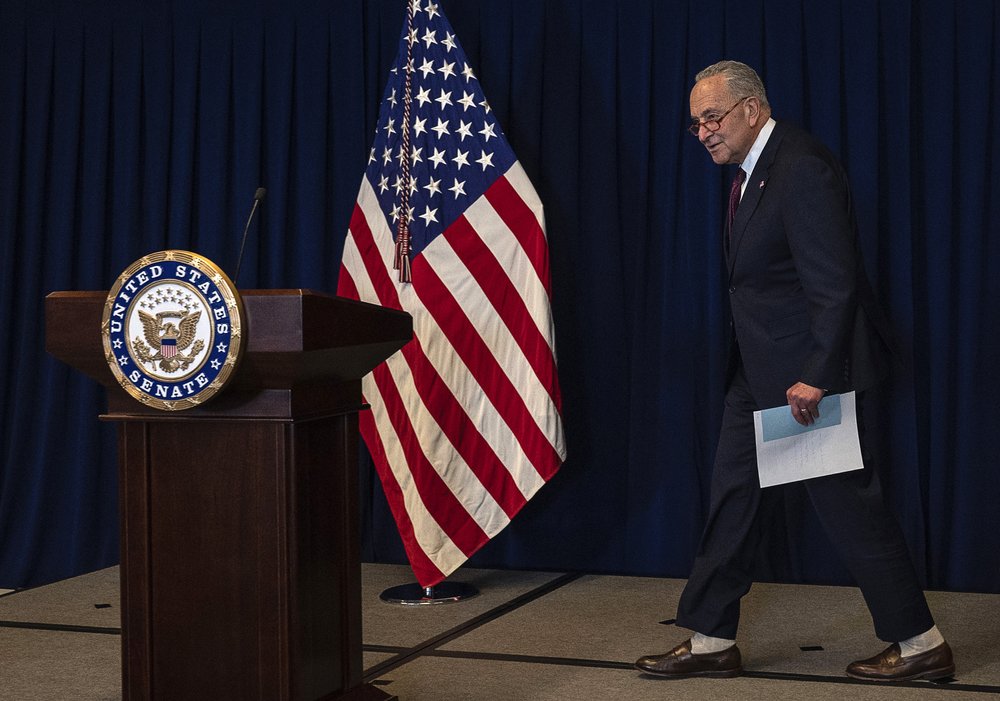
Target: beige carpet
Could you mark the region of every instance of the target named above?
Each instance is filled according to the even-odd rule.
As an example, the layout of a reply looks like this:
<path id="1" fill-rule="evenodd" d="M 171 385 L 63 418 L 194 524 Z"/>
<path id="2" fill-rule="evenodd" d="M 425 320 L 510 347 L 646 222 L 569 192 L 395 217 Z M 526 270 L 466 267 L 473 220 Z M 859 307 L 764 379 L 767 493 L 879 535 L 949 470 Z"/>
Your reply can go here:
<path id="1" fill-rule="evenodd" d="M 871 634 L 871 623 L 858 591 L 854 588 L 757 584 L 744 601 L 744 622 L 739 640 L 748 674 L 738 679 L 670 681 L 646 677 L 630 667 L 640 655 L 664 651 L 688 635 L 670 623 L 683 582 L 667 579 L 461 569 L 451 580 L 471 583 L 481 594 L 460 603 L 418 607 L 384 603 L 378 596 L 385 588 L 413 581 L 406 566 L 363 565 L 364 662 L 368 680 L 405 701 L 557 701 L 637 699 L 727 700 L 768 699 L 951 700 L 1000 698 L 1000 595 L 930 592 L 928 596 L 939 626 L 956 652 L 958 669 L 954 681 L 943 685 L 923 682 L 887 686 L 853 682 L 842 675 L 849 660 L 875 653 L 884 645 Z M 117 567 L 46 586 L 0 596 L 0 701 L 106 701 L 120 699 L 120 650 Z"/>

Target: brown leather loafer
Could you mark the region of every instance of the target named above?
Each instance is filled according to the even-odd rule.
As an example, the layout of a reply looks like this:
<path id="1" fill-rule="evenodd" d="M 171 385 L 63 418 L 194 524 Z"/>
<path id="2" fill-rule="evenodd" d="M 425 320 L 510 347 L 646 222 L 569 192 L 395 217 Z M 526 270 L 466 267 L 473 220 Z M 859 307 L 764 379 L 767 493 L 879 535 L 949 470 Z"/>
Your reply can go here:
<path id="1" fill-rule="evenodd" d="M 952 652 L 949 645 L 945 642 L 926 652 L 904 658 L 900 656 L 899 644 L 893 644 L 874 657 L 853 662 L 847 667 L 846 674 L 853 678 L 872 681 L 906 681 L 920 679 L 937 679 L 952 676 L 955 670 Z"/>
<path id="2" fill-rule="evenodd" d="M 735 645 L 721 652 L 704 654 L 692 654 L 691 649 L 691 641 L 687 640 L 665 654 L 642 657 L 634 665 L 637 669 L 648 674 L 669 678 L 708 677 L 725 678 L 739 676 L 742 672 L 740 651 Z"/>

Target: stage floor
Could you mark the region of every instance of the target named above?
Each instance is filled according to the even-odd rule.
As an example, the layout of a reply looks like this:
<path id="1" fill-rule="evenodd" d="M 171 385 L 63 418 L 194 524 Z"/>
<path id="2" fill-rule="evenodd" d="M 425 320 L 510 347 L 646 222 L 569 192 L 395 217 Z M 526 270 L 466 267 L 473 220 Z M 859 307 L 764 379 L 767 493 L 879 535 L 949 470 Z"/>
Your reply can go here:
<path id="1" fill-rule="evenodd" d="M 849 661 L 874 654 L 885 646 L 871 633 L 871 622 L 859 593 L 855 588 L 757 584 L 745 599 L 740 641 L 746 675 L 730 680 L 664 680 L 644 676 L 630 666 L 641 655 L 663 652 L 688 636 L 671 622 L 683 581 L 670 579 L 462 569 L 449 580 L 468 583 L 479 590 L 479 595 L 461 602 L 428 606 L 407 606 L 382 602 L 378 595 L 387 588 L 414 581 L 406 566 L 365 564 L 363 568 L 363 627 L 365 679 L 406 701 L 557 701 L 678 698 L 687 700 L 808 699 L 948 700 L 1000 698 L 1000 595 L 931 592 L 927 595 L 939 626 L 956 653 L 956 677 L 946 683 L 919 682 L 889 685 L 855 682 L 842 674 Z M 0 701 L 108 701 L 120 699 L 120 624 L 117 568 L 110 568 L 46 586 L 0 595 Z"/>

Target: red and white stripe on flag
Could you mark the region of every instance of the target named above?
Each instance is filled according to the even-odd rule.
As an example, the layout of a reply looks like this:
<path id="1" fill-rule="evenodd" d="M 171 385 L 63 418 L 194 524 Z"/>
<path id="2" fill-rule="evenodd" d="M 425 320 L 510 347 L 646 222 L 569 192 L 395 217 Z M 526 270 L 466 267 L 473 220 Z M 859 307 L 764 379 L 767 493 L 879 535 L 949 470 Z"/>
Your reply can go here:
<path id="1" fill-rule="evenodd" d="M 360 415 L 361 434 L 370 451 L 417 580 L 424 588 L 439 583 L 500 531 L 556 472 L 566 456 L 551 309 L 548 252 L 541 202 L 505 140 L 449 25 L 431 1 L 426 6 L 414 5 L 382 107 L 373 148 L 349 226 L 338 283 L 339 295 L 404 310 L 413 316 L 414 339 L 363 380 L 364 399 L 372 408 Z M 400 282 L 394 266 L 396 218 L 403 214 L 395 197 L 406 186 L 413 244 L 412 283 Z M 399 139 L 403 113 L 400 99 L 407 61 L 412 67 L 409 154 L 403 154 Z M 403 177 L 402 161 L 408 160 L 410 184 Z"/>

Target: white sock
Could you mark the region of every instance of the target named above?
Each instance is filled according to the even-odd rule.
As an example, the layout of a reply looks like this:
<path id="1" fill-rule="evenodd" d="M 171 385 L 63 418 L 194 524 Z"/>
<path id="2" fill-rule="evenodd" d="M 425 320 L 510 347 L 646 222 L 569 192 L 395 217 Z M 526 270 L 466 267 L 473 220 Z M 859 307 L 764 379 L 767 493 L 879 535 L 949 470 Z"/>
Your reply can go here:
<path id="1" fill-rule="evenodd" d="M 901 655 L 904 658 L 926 652 L 942 644 L 945 640 L 936 625 L 927 631 L 921 634 L 898 643 Z"/>
<path id="2" fill-rule="evenodd" d="M 723 651 L 735 645 L 735 640 L 707 636 L 696 632 L 691 636 L 691 648 L 692 654 L 709 654 Z"/>

